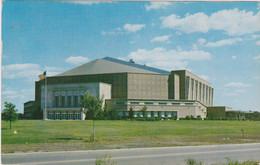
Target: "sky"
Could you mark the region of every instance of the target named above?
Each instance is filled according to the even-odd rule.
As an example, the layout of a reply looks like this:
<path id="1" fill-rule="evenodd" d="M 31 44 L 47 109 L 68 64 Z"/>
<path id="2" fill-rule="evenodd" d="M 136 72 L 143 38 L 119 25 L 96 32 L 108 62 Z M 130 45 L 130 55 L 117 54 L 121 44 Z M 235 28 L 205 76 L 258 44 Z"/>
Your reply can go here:
<path id="1" fill-rule="evenodd" d="M 214 90 L 214 106 L 227 106 L 237 110 L 252 111 L 260 111 L 260 6 L 259 2 L 92 2 L 76 1 L 72 2 L 52 1 L 3 1 L 2 6 L 2 40 L 3 44 L 2 57 L 2 110 L 4 101 L 15 103 L 19 113 L 23 113 L 23 103 L 34 99 L 35 83 L 38 79 L 38 75 L 47 70 L 47 76 L 52 76 L 63 72 L 90 61 L 107 56 L 125 60 L 133 59 L 137 63 L 171 71 L 175 70 L 186 69 L 199 76 L 211 83 Z"/>

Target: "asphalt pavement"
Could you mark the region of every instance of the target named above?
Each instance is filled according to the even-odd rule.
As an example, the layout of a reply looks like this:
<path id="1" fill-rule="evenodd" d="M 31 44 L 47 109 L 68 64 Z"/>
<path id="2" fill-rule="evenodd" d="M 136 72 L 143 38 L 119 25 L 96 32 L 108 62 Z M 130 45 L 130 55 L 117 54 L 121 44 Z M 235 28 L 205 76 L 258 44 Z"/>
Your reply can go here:
<path id="1" fill-rule="evenodd" d="M 80 165 L 82 164 L 87 165 L 91 165 L 95 164 L 96 158 L 103 157 L 106 155 L 111 155 L 110 161 L 116 161 L 118 165 L 180 165 L 185 164 L 185 159 L 191 158 L 196 160 L 201 161 L 206 165 L 214 163 L 226 162 L 226 158 L 240 161 L 253 160 L 260 161 L 260 143 L 253 143 L 251 144 L 238 144 L 218 145 L 196 146 L 168 147 L 147 148 L 123 149 L 101 150 L 72 151 L 50 152 L 19 153 L 2 154 L 2 164 L 17 164 L 24 165 L 22 164 L 33 165 L 41 165 L 45 164 L 52 165 L 58 165 L 62 164 L 69 165 Z"/>

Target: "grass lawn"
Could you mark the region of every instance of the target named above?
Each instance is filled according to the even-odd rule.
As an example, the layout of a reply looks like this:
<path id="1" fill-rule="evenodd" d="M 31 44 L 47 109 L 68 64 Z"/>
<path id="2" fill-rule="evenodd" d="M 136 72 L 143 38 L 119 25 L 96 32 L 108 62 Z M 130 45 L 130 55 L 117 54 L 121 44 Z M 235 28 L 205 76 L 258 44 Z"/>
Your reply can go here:
<path id="1" fill-rule="evenodd" d="M 9 123 L 2 121 L 2 153 L 16 152 L 39 151 L 77 150 L 96 149 L 121 148 L 142 147 L 178 146 L 183 145 L 196 145 L 215 144 L 238 143 L 249 143 L 260 142 L 260 121 L 96 121 L 96 137 L 97 141 L 95 143 L 91 142 L 92 126 L 92 121 L 53 121 L 31 120 L 21 120 L 12 123 L 12 130 L 9 129 Z M 241 129 L 245 129 L 245 141 L 243 138 Z"/>

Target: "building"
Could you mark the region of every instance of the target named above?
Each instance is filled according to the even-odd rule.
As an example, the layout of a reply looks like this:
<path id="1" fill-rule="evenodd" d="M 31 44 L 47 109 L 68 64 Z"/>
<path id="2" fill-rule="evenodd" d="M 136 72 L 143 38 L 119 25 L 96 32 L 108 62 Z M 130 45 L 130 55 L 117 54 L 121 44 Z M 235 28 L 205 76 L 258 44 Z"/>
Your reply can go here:
<path id="1" fill-rule="evenodd" d="M 31 109 L 40 110 L 45 119 L 72 120 L 84 120 L 85 117 L 79 103 L 82 96 L 87 92 L 93 95 L 104 96 L 105 102 L 111 108 L 117 111 L 119 115 L 127 116 L 130 106 L 134 108 L 136 116 L 141 115 L 139 111 L 143 106 L 147 106 L 147 116 L 176 117 L 177 119 L 188 115 L 205 117 L 207 116 L 207 107 L 213 106 L 213 89 L 210 83 L 193 74 L 186 70 L 167 71 L 150 67 L 143 65 L 137 64 L 132 61 L 124 61 L 108 57 L 95 60 L 55 76 L 47 77 L 47 89 L 45 84 L 45 80 L 35 81 L 35 101 L 29 101 L 37 107 L 31 108 L 28 103 L 25 103 L 24 115 L 28 114 L 27 109 Z M 45 98 L 45 87 L 47 92 L 47 97 Z M 43 114 L 46 109 L 46 115 Z M 45 108 L 45 100 L 47 106 Z"/>

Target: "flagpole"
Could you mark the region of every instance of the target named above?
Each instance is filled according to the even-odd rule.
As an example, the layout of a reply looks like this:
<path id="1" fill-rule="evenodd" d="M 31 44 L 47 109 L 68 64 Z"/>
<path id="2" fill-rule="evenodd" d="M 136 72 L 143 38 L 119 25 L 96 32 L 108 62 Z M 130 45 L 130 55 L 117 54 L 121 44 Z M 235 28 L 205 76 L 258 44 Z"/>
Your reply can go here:
<path id="1" fill-rule="evenodd" d="M 44 120 L 48 119 L 46 117 L 47 113 L 46 115 L 47 111 L 47 77 L 46 75 L 45 82 L 45 109 L 43 115 Z"/>

